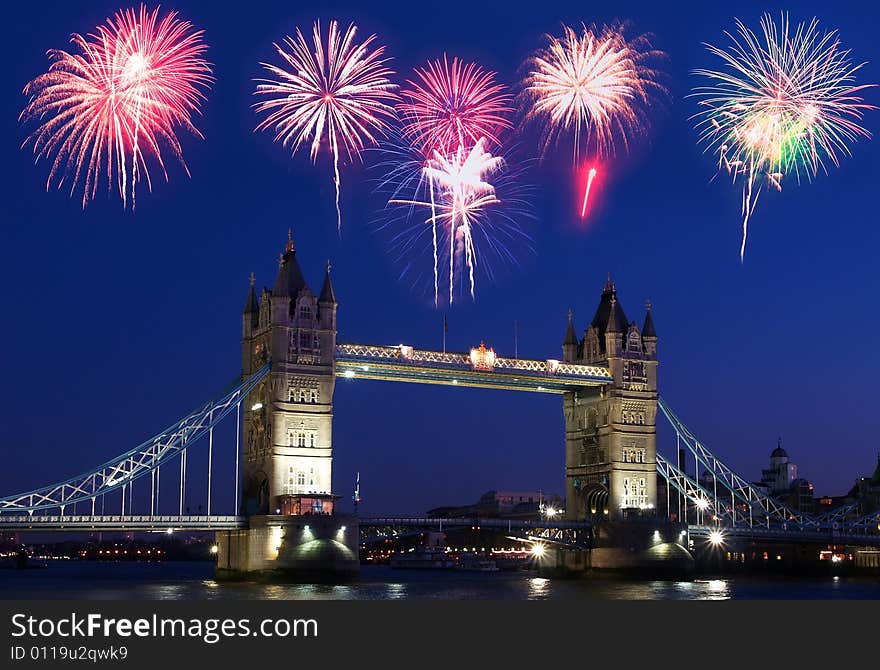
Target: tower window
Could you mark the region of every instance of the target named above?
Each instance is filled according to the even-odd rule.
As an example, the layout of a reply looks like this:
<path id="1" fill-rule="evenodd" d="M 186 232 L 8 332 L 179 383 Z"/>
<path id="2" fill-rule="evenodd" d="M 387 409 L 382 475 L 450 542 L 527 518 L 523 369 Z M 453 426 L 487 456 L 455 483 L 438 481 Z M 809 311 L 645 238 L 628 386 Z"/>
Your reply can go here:
<path id="1" fill-rule="evenodd" d="M 311 320 L 312 314 L 311 307 L 307 305 L 303 305 L 300 309 L 300 318 L 304 320 Z"/>
<path id="2" fill-rule="evenodd" d="M 306 349 L 310 348 L 311 344 L 311 338 L 309 333 L 300 333 L 300 349 Z"/>

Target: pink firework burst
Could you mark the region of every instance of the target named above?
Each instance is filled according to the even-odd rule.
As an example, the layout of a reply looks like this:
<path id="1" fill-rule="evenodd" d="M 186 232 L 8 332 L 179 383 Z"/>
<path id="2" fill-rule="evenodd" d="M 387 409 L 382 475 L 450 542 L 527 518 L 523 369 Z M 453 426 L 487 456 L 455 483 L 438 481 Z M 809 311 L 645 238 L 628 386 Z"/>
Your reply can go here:
<path id="1" fill-rule="evenodd" d="M 262 62 L 262 66 L 276 78 L 259 81 L 254 94 L 267 97 L 254 106 L 258 113 L 267 112 L 267 116 L 257 125 L 257 130 L 273 129 L 276 140 L 295 153 L 306 140 L 311 140 L 311 159 L 316 160 L 322 140 L 326 140 L 333 156 L 338 226 L 341 231 L 341 214 L 339 202 L 340 175 L 339 170 L 340 151 L 345 151 L 349 158 L 358 157 L 367 144 L 375 144 L 390 128 L 389 121 L 395 117 L 392 103 L 398 100 L 396 86 L 389 80 L 393 73 L 386 65 L 389 59 L 383 58 L 385 46 L 370 47 L 377 37 L 373 34 L 360 44 L 355 41 L 357 28 L 352 22 L 343 32 L 336 21 L 330 21 L 326 44 L 318 22 L 314 22 L 311 45 L 297 27 L 295 38 L 287 37 L 282 45 L 274 45 L 285 66 L 280 67 Z"/>
<path id="2" fill-rule="evenodd" d="M 403 137 L 428 157 L 435 151 L 450 155 L 460 147 L 473 147 L 481 138 L 496 146 L 500 144 L 497 134 L 504 129 L 513 127 L 507 116 L 513 110 L 510 106 L 512 98 L 503 85 L 495 81 L 495 72 L 485 70 L 474 63 L 466 63 L 453 57 L 451 66 L 445 54 L 442 60 L 429 61 L 426 67 L 415 69 L 415 79 L 407 81 L 408 87 L 402 91 L 403 102 L 397 106 L 403 122 Z"/>
<path id="3" fill-rule="evenodd" d="M 213 82 L 209 63 L 202 58 L 207 48 L 202 39 L 202 34 L 171 11 L 160 19 L 158 8 L 151 12 L 142 4 L 139 10 L 130 9 L 118 12 L 86 37 L 74 33 L 71 39 L 79 53 L 51 50 L 47 53 L 52 62 L 48 71 L 32 80 L 23 91 L 30 99 L 20 116 L 21 121 L 36 120 L 39 125 L 23 144 L 31 143 L 38 159 L 53 160 L 46 187 L 57 181 L 58 188 L 69 178 L 72 195 L 79 186 L 83 186 L 83 208 L 95 196 L 99 184 L 105 179 L 109 190 L 115 186 L 125 206 L 130 195 L 133 204 L 137 184 L 143 177 L 151 190 L 148 158 L 156 161 L 167 181 L 168 177 L 162 150 L 170 150 L 189 175 L 176 132 L 182 128 L 202 137 L 191 121 L 205 98 L 203 91 Z"/>

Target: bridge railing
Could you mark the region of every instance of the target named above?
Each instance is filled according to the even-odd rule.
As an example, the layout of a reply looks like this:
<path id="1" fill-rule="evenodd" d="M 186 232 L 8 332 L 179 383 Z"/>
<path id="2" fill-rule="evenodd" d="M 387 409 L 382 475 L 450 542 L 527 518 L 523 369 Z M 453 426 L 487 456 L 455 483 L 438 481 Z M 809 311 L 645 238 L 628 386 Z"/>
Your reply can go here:
<path id="1" fill-rule="evenodd" d="M 342 359 L 373 360 L 390 362 L 448 366 L 458 369 L 475 369 L 474 362 L 469 354 L 415 349 L 406 345 L 387 346 L 341 343 L 336 345 L 336 357 Z M 609 371 L 603 367 L 562 362 L 555 359 L 540 360 L 498 357 L 493 357 L 490 369 L 496 370 L 525 372 L 548 376 L 567 376 L 612 379 Z"/>

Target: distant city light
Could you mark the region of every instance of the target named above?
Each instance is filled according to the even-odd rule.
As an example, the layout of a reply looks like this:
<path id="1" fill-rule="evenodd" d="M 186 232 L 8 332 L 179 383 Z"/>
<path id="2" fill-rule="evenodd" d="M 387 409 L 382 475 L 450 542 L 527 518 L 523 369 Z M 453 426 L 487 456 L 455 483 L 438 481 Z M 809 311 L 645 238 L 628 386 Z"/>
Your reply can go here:
<path id="1" fill-rule="evenodd" d="M 260 402 L 258 402 L 251 406 L 251 411 L 258 411 L 263 408 L 263 404 Z"/>
<path id="2" fill-rule="evenodd" d="M 546 510 L 546 515 L 549 519 L 550 518 L 554 517 L 558 513 L 556 509 L 552 507 L 548 507 Z"/>
<path id="3" fill-rule="evenodd" d="M 174 531 L 173 532 L 173 528 L 167 528 L 166 533 L 167 534 L 171 535 Z"/>
<path id="4" fill-rule="evenodd" d="M 218 553 L 219 549 L 218 545 L 215 544 L 210 547 L 210 553 L 212 554 L 216 554 Z"/>
<path id="5" fill-rule="evenodd" d="M 542 558 L 546 553 L 546 549 L 544 545 L 540 543 L 534 543 L 529 552 L 536 558 Z"/>
<path id="6" fill-rule="evenodd" d="M 696 505 L 700 510 L 704 510 L 708 508 L 709 504 L 708 500 L 704 498 L 700 498 L 696 500 Z"/>
<path id="7" fill-rule="evenodd" d="M 716 530 L 709 533 L 709 540 L 712 545 L 717 546 L 723 544 L 724 539 L 723 535 L 720 531 Z"/>

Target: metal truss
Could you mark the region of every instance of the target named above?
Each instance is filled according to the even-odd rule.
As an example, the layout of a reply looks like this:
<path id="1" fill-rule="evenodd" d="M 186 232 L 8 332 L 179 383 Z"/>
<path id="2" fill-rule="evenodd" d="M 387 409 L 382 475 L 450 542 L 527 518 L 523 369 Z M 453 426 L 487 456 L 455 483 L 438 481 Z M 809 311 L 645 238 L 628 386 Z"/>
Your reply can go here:
<path id="1" fill-rule="evenodd" d="M 746 513 L 741 509 L 737 507 L 733 498 L 729 502 L 718 500 L 717 491 L 710 492 L 658 453 L 656 457 L 657 471 L 670 485 L 689 500 L 695 509 L 697 516 L 719 522 L 727 522 L 734 526 L 738 524 L 748 525 L 749 519 Z"/>
<path id="2" fill-rule="evenodd" d="M 764 524 L 769 528 L 771 524 L 780 524 L 786 529 L 789 525 L 795 528 L 814 527 L 818 525 L 815 519 L 805 514 L 795 511 L 766 494 L 741 477 L 718 458 L 696 438 L 678 418 L 662 398 L 658 398 L 658 405 L 675 431 L 679 439 L 683 440 L 693 455 L 714 477 L 716 484 L 720 484 L 746 505 L 748 512 L 748 525 L 754 525 L 756 521 Z"/>
<path id="3" fill-rule="evenodd" d="M 271 367 L 267 364 L 218 400 L 211 401 L 192 412 L 160 433 L 127 452 L 88 472 L 61 482 L 23 493 L 0 498 L 0 512 L 26 512 L 30 514 L 38 510 L 58 509 L 63 517 L 65 508 L 83 502 L 90 503 L 94 515 L 96 498 L 121 489 L 135 480 L 157 471 L 160 466 L 185 453 L 188 446 L 209 432 L 228 414 L 239 406 L 241 402 L 267 374 Z M 154 488 L 158 483 L 154 476 L 153 482 Z"/>
<path id="4" fill-rule="evenodd" d="M 440 372 L 463 371 L 479 371 L 509 376 L 518 375 L 525 378 L 554 380 L 555 384 L 568 382 L 572 385 L 592 385 L 609 383 L 613 380 L 607 367 L 566 363 L 555 359 L 539 360 L 498 357 L 491 351 L 491 357 L 485 357 L 486 349 L 475 350 L 470 354 L 441 352 L 415 349 L 407 345 L 387 346 L 352 344 L 336 344 L 336 362 L 356 374 L 358 364 L 388 364 L 398 371 L 404 366 Z M 483 354 L 476 363 L 474 357 L 479 350 Z M 402 381 L 420 381 L 417 377 Z"/>

